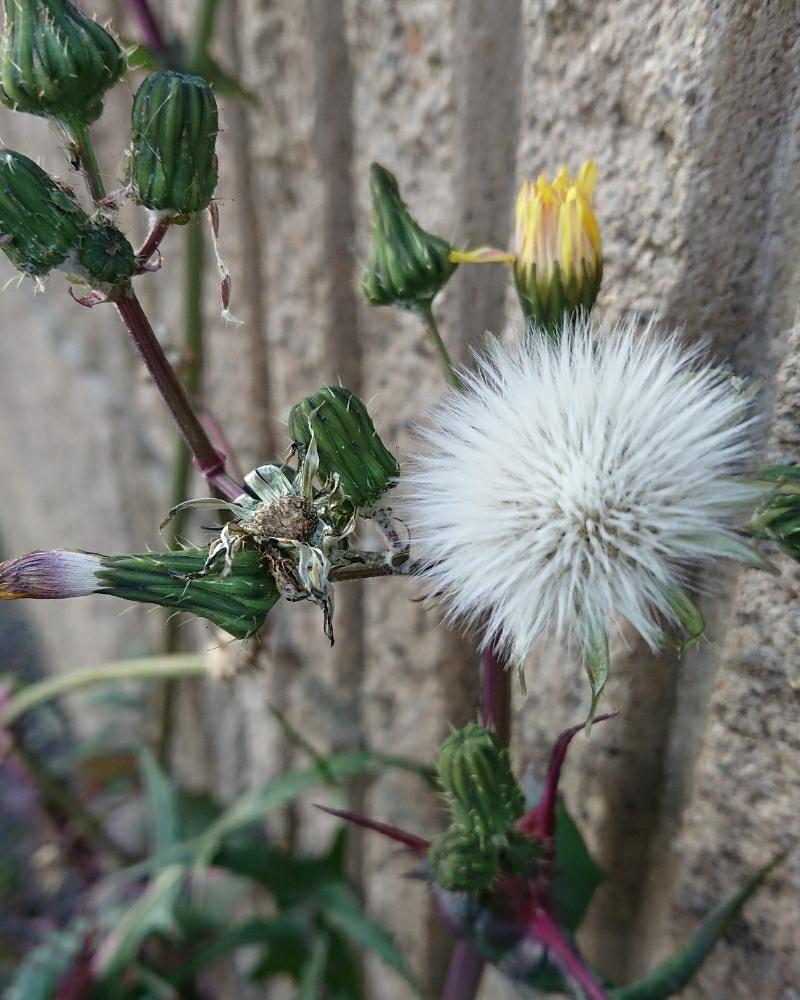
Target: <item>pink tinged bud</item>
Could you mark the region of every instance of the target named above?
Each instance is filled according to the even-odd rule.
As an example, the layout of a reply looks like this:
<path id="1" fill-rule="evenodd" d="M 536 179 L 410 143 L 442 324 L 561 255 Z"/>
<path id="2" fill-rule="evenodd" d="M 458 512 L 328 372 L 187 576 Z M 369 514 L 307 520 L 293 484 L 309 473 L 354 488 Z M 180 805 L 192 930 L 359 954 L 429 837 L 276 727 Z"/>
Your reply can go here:
<path id="1" fill-rule="evenodd" d="M 95 573 L 102 568 L 102 559 L 99 555 L 81 551 L 50 550 L 33 552 L 21 557 L 0 563 L 0 599 L 10 600 L 23 598 L 40 599 L 57 599 L 83 596 L 97 592 L 102 587 Z"/>

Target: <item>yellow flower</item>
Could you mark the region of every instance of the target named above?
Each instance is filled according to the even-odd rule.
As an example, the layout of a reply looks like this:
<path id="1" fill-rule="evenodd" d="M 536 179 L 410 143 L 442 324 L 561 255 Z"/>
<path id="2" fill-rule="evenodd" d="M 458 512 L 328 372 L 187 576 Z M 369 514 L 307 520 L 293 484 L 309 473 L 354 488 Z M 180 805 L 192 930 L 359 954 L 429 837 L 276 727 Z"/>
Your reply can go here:
<path id="1" fill-rule="evenodd" d="M 578 312 L 590 310 L 598 293 L 602 276 L 602 252 L 600 230 L 591 205 L 597 173 L 594 161 L 586 161 L 573 179 L 564 166 L 552 182 L 543 174 L 535 181 L 524 181 L 517 198 L 514 254 L 484 246 L 467 252 L 453 251 L 450 260 L 459 263 L 509 262 L 513 265 L 516 287 L 523 311 L 529 320 L 555 334 L 566 319 Z"/>

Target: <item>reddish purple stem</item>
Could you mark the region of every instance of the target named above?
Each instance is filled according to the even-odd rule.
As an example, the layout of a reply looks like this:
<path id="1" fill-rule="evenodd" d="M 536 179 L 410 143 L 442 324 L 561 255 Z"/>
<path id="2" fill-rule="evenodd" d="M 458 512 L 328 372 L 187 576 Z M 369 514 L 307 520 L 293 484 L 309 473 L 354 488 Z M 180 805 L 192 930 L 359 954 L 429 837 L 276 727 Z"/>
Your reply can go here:
<path id="1" fill-rule="evenodd" d="M 483 723 L 487 728 L 492 728 L 505 746 L 509 746 L 511 733 L 511 694 L 510 675 L 507 665 L 492 643 L 482 654 L 482 689 L 481 708 Z"/>
<path id="2" fill-rule="evenodd" d="M 466 941 L 458 940 L 455 945 L 445 985 L 440 1000 L 462 1000 L 475 996 L 483 973 L 484 961 Z"/>
<path id="3" fill-rule="evenodd" d="M 136 266 L 138 271 L 146 270 L 148 263 L 159 247 L 170 226 L 170 220 L 163 218 L 156 218 L 146 239 L 136 257 Z"/>
<path id="4" fill-rule="evenodd" d="M 193 456 L 194 462 L 211 487 L 219 491 L 225 499 L 233 500 L 243 492 L 243 487 L 226 472 L 225 459 L 213 446 L 190 402 L 184 388 L 166 357 L 133 289 L 127 288 L 114 299 L 114 303 L 146 367 L 169 409 L 173 418 Z"/>
<path id="5" fill-rule="evenodd" d="M 577 982 L 589 1000 L 609 1000 L 607 993 L 597 981 L 591 971 L 587 968 L 567 937 L 549 913 L 538 906 L 530 916 L 527 925 L 531 936 L 544 945 L 551 953 L 567 974 Z"/>
<path id="6" fill-rule="evenodd" d="M 139 24 L 140 30 L 145 44 L 163 59 L 169 55 L 169 47 L 158 23 L 150 7 L 148 0 L 128 0 L 128 5 Z"/>

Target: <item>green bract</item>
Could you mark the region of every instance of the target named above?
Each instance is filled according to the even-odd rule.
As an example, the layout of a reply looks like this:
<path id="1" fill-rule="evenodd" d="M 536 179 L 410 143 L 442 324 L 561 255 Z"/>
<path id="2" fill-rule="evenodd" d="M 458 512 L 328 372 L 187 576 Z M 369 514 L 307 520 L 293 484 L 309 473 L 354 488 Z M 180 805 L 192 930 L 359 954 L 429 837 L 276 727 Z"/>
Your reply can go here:
<path id="1" fill-rule="evenodd" d="M 373 258 L 362 279 L 362 289 L 372 305 L 396 305 L 412 310 L 427 306 L 451 276 L 456 267 L 449 259 L 451 247 L 447 241 L 423 230 L 410 215 L 400 195 L 396 179 L 390 172 L 375 162 L 370 169 L 372 200 Z"/>
<path id="2" fill-rule="evenodd" d="M 327 480 L 338 474 L 343 491 L 357 508 L 371 507 L 389 489 L 393 487 L 400 470 L 397 460 L 386 448 L 377 433 L 364 403 L 349 390 L 336 386 L 327 386 L 293 407 L 288 418 L 289 433 L 295 445 L 303 455 L 310 441 L 312 425 L 318 450 L 320 478 Z"/>
<path id="3" fill-rule="evenodd" d="M 499 863 L 499 851 L 493 843 L 484 841 L 474 832 L 455 825 L 436 837 L 431 843 L 428 855 L 428 864 L 432 880 L 442 888 L 450 891 L 478 893 L 489 887 L 497 872 Z"/>
<path id="4" fill-rule="evenodd" d="M 192 214 L 207 207 L 212 199 L 218 177 L 215 148 L 218 131 L 218 114 L 216 102 L 209 84 L 203 78 L 176 72 L 157 72 L 148 76 L 137 91 L 132 110 L 132 139 L 128 169 L 128 178 L 134 197 L 148 208 L 168 215 L 176 222 L 186 222 Z"/>
<path id="5" fill-rule="evenodd" d="M 764 467 L 760 472 L 758 478 L 766 484 L 774 484 L 774 491 L 767 501 L 757 511 L 751 524 L 752 532 L 759 537 L 771 539 L 778 543 L 784 551 L 796 560 L 800 560 L 800 465 L 776 465 Z"/>
<path id="6" fill-rule="evenodd" d="M 442 745 L 437 764 L 439 779 L 456 824 L 474 833 L 485 843 L 496 838 L 504 842 L 524 811 L 524 798 L 511 769 L 508 753 L 494 733 L 477 724 L 472 724 L 452 733 Z"/>
<path id="7" fill-rule="evenodd" d="M 0 247 L 17 269 L 31 276 L 45 275 L 53 268 L 63 263 L 68 256 L 77 249 L 89 225 L 89 218 L 69 191 L 55 182 L 50 176 L 28 157 L 12 150 L 1 150 L 0 155 Z"/>
<path id="8" fill-rule="evenodd" d="M 94 572 L 98 582 L 95 592 L 113 595 L 130 601 L 150 603 L 183 610 L 212 622 L 234 637 L 242 639 L 257 632 L 263 624 L 267 613 L 280 598 L 273 578 L 265 568 L 257 552 L 240 552 L 234 557 L 230 571 L 224 577 L 219 574 L 191 578 L 203 569 L 207 558 L 207 549 L 99 557 L 101 566 Z"/>
<path id="9" fill-rule="evenodd" d="M 126 66 L 125 57 L 118 43 L 105 29 L 64 0 L 4 0 L 5 26 L 0 45 L 0 100 L 10 108 L 67 122 L 89 123 L 98 118 L 102 110 L 104 93 L 122 76 Z"/>

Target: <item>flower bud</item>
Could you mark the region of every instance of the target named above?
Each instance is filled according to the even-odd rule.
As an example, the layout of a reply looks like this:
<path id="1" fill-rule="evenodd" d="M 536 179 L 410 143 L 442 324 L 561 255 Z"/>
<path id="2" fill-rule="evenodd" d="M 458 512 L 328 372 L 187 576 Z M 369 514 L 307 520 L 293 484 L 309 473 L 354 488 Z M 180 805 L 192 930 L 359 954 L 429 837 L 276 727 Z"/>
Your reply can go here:
<path id="1" fill-rule="evenodd" d="M 60 599 L 98 593 L 112 595 L 133 602 L 143 602 L 183 610 L 212 622 L 236 638 L 246 638 L 260 629 L 268 612 L 280 598 L 272 576 L 264 569 L 259 553 L 253 550 L 240 552 L 234 557 L 231 572 L 223 578 L 218 575 L 209 575 L 194 579 L 190 575 L 203 571 L 208 553 L 206 548 L 182 551 L 110 556 L 77 551 L 52 550 L 32 553 L 0 564 L 0 599 Z"/>
<path id="2" fill-rule="evenodd" d="M 400 471 L 397 460 L 386 448 L 377 433 L 365 405 L 355 394 L 340 386 L 327 386 L 293 407 L 288 418 L 289 433 L 295 445 L 303 455 L 311 439 L 312 426 L 319 457 L 318 474 L 325 481 L 338 474 L 343 491 L 356 508 L 372 507 L 385 492 L 393 487 Z"/>
<path id="3" fill-rule="evenodd" d="M 455 823 L 475 833 L 484 843 L 496 837 L 505 840 L 524 810 L 524 798 L 511 769 L 508 753 L 494 733 L 475 723 L 453 732 L 442 745 L 437 764 L 438 775 L 454 819 Z"/>
<path id="4" fill-rule="evenodd" d="M 77 250 L 89 224 L 89 218 L 69 191 L 61 186 L 27 156 L 10 150 L 1 150 L 0 155 L 0 247 L 17 269 L 28 275 L 41 276 L 60 265 Z"/>
<path id="5" fill-rule="evenodd" d="M 602 277 L 602 256 L 600 231 L 592 209 L 592 199 L 596 177 L 596 165 L 588 160 L 573 180 L 564 167 L 551 184 L 544 175 L 522 185 L 516 202 L 516 230 L 514 272 L 517 292 L 525 317 L 554 336 L 558 334 L 566 320 L 581 311 L 589 312 L 598 294 Z"/>
<path id="6" fill-rule="evenodd" d="M 150 209 L 166 215 L 175 223 L 187 222 L 192 214 L 207 207 L 211 201 L 218 179 L 216 148 L 218 129 L 218 110 L 211 86 L 201 77 L 170 71 L 153 73 L 146 78 L 135 95 L 132 113 L 132 139 L 128 167 L 128 179 L 136 200 Z"/>
<path id="7" fill-rule="evenodd" d="M 124 234 L 107 221 L 93 221 L 84 234 L 81 239 L 78 251 L 78 262 L 91 281 L 112 285 L 126 280 L 132 276 L 136 265 L 135 252 Z"/>
<path id="8" fill-rule="evenodd" d="M 66 0 L 4 0 L 5 26 L 0 45 L 0 101 L 10 108 L 66 122 L 74 121 L 88 124 L 97 119 L 102 111 L 104 93 L 121 78 L 126 66 L 124 53 L 114 38 L 94 20 L 84 15 Z"/>
<path id="9" fill-rule="evenodd" d="M 423 230 L 410 215 L 401 197 L 395 176 L 374 162 L 369 170 L 372 196 L 373 260 L 363 275 L 362 288 L 369 302 L 374 305 L 394 305 L 413 310 L 427 307 L 452 274 L 456 266 L 449 258 L 451 247 L 446 241 Z"/>
<path id="10" fill-rule="evenodd" d="M 439 886 L 447 891 L 478 893 L 488 888 L 497 873 L 499 862 L 499 854 L 496 845 L 483 840 L 473 831 L 454 825 L 432 841 L 428 856 L 428 861 L 431 878 Z"/>

